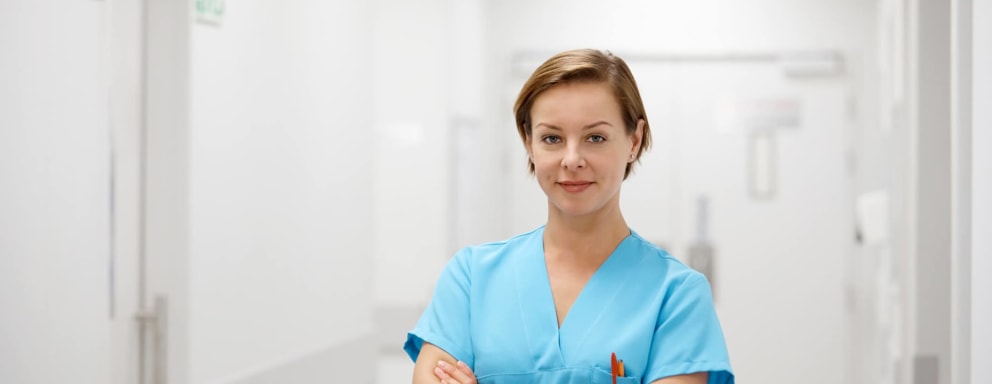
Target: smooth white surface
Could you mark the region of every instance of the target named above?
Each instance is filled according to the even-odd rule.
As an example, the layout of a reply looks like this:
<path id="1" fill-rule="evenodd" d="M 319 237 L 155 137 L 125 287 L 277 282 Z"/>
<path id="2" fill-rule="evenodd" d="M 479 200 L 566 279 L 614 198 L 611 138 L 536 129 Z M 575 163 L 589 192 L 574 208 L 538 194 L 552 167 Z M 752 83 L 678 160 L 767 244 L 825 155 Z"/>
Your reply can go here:
<path id="1" fill-rule="evenodd" d="M 768 134 L 757 135 L 751 136 L 749 141 L 750 151 L 749 175 L 750 193 L 754 196 L 769 197 L 774 194 L 774 177 L 776 165 L 774 152 L 777 148 L 774 147 L 774 137 Z"/>
<path id="2" fill-rule="evenodd" d="M 486 11 L 488 0 L 447 0 L 451 27 L 447 33 L 450 46 L 448 54 L 450 65 L 448 100 L 451 106 L 453 147 L 451 151 L 452 157 L 449 161 L 454 194 L 452 238 L 450 242 L 452 249 L 495 240 L 492 235 L 503 231 L 503 208 L 506 200 L 502 190 L 503 176 L 502 148 L 497 144 L 507 128 L 500 124 L 502 120 L 494 121 L 486 118 L 494 100 L 500 100 L 502 95 L 493 91 L 493 80 L 487 76 L 491 64 L 487 56 L 490 49 L 487 38 L 487 28 L 490 21 Z"/>
<path id="3" fill-rule="evenodd" d="M 856 211 L 857 227 L 861 234 L 863 243 L 870 245 L 884 245 L 889 239 L 889 198 L 887 192 L 882 191 L 874 191 L 860 194 L 857 198 L 856 205 Z"/>
<path id="4" fill-rule="evenodd" d="M 371 333 L 371 313 L 373 266 L 372 179 L 376 142 L 373 131 L 370 5 L 360 0 L 316 1 L 228 1 L 222 26 L 192 24 L 190 175 L 189 359 L 191 383 L 224 383 L 250 377 Z"/>
<path id="5" fill-rule="evenodd" d="M 922 0 L 910 5 L 910 12 L 916 20 L 909 25 L 912 31 L 910 40 L 911 52 L 908 58 L 912 63 L 910 72 L 910 133 L 915 143 L 910 147 L 914 161 L 911 167 L 911 205 L 907 208 L 915 217 L 909 222 L 912 227 L 911 266 L 911 281 L 907 286 L 911 301 L 909 354 L 914 361 L 913 376 L 916 380 L 930 381 L 931 376 L 939 384 L 951 384 L 951 329 L 952 201 L 951 127 L 952 53 L 950 48 L 951 34 L 951 5 L 949 0 L 929 1 Z"/>
<path id="6" fill-rule="evenodd" d="M 0 383 L 107 383 L 110 379 L 110 301 L 109 278 L 110 244 L 110 161 L 105 30 L 105 2 L 78 2 L 19 0 L 0 2 L 0 184 Z"/>
<path id="7" fill-rule="evenodd" d="M 950 287 L 951 293 L 950 336 L 951 340 L 950 359 L 950 383 L 969 384 L 971 369 L 971 250 L 971 162 L 972 158 L 971 121 L 972 96 L 971 87 L 972 42 L 971 38 L 972 24 L 971 0 L 951 0 L 951 199 L 951 268 Z"/>
<path id="8" fill-rule="evenodd" d="M 114 168 L 114 226 L 114 309 L 116 316 L 112 322 L 111 378 L 108 384 L 133 384 L 138 374 L 138 323 L 130 316 L 138 312 L 139 261 L 138 246 L 140 237 L 139 206 L 139 151 L 139 130 L 141 126 L 141 49 L 143 38 L 141 31 L 141 4 L 136 1 L 115 1 L 108 3 L 110 23 L 110 59 L 107 64 L 110 75 L 110 127 L 113 136 Z"/>
<path id="9" fill-rule="evenodd" d="M 143 103 L 144 137 L 144 174 L 142 231 L 144 231 L 142 249 L 144 258 L 139 302 L 147 311 L 160 296 L 166 299 L 168 308 L 165 320 L 167 330 L 164 362 L 167 382 L 173 384 L 191 382 L 190 321 L 190 210 L 190 99 L 190 4 L 185 2 L 145 1 L 145 48 L 142 55 L 145 70 Z M 146 382 L 155 371 L 151 360 L 162 357 L 154 353 L 151 334 L 146 334 Z"/>
<path id="10" fill-rule="evenodd" d="M 874 116 L 861 119 L 861 128 L 855 132 L 856 193 L 886 191 L 889 197 L 888 240 L 880 244 L 860 246 L 850 265 L 854 312 L 860 314 L 851 321 L 854 325 L 850 340 L 855 352 L 849 360 L 861 382 L 902 383 L 908 380 L 911 365 L 910 330 L 914 320 L 909 314 L 913 303 L 910 275 L 913 264 L 911 248 L 914 238 L 912 224 L 916 214 L 908 208 L 915 193 L 909 186 L 913 176 L 914 158 L 908 104 L 910 99 L 909 90 L 912 86 L 906 74 L 916 65 L 908 59 L 907 52 L 914 50 L 909 41 L 909 4 L 901 0 L 879 0 L 876 16 L 876 60 L 866 68 L 863 84 L 875 86 L 863 86 L 866 111 L 878 111 Z"/>
<path id="11" fill-rule="evenodd" d="M 451 142 L 448 90 L 449 70 L 446 29 L 451 22 L 447 17 L 446 0 L 411 1 L 379 0 L 372 3 L 375 15 L 371 40 L 373 56 L 370 75 L 367 82 L 375 97 L 370 114 L 363 117 L 367 127 L 363 150 L 375 158 L 371 176 L 374 186 L 371 194 L 374 222 L 373 241 L 370 246 L 374 261 L 374 301 L 377 306 L 401 306 L 424 305 L 429 299 L 434 282 L 444 263 L 453 253 L 449 244 L 450 223 L 449 148 Z M 405 334 L 397 332 L 395 338 L 398 349 Z"/>
<path id="12" fill-rule="evenodd" d="M 988 108 L 992 103 L 992 2 L 985 0 L 974 0 L 973 5 L 973 55 L 972 154 L 972 244 L 971 249 L 972 261 L 971 348 L 971 384 L 992 383 L 992 365 L 988 364 L 992 359 L 992 281 L 988 278 L 992 273 L 992 211 L 992 111 Z"/>

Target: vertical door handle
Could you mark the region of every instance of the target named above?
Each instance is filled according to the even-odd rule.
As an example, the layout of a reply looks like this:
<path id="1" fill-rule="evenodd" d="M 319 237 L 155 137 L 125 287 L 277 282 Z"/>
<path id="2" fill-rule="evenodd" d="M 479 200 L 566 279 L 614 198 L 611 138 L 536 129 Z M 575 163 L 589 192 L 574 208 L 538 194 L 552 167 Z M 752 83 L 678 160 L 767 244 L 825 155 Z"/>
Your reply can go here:
<path id="1" fill-rule="evenodd" d="M 167 366 L 167 336 L 168 302 L 165 296 L 159 295 L 154 298 L 154 303 L 152 308 L 138 313 L 135 317 L 139 324 L 139 384 L 167 384 L 166 372 Z M 152 369 L 147 369 L 150 365 Z"/>

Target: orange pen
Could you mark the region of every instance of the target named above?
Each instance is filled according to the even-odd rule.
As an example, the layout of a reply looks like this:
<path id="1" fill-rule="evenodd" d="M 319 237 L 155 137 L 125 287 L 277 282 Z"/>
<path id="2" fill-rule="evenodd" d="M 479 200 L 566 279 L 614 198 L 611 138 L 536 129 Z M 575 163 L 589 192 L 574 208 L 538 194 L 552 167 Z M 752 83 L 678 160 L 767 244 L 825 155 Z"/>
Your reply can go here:
<path id="1" fill-rule="evenodd" d="M 611 353 L 611 370 L 612 384 L 616 384 L 616 379 L 619 372 L 619 365 L 615 353 Z"/>

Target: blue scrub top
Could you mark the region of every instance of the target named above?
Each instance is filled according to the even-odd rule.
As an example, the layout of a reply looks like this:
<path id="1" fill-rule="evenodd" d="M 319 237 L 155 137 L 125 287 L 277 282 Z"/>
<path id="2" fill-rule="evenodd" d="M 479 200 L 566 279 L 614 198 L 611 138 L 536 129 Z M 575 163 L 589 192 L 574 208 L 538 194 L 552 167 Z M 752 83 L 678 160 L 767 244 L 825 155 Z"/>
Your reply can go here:
<path id="1" fill-rule="evenodd" d="M 559 328 L 544 257 L 543 227 L 503 241 L 463 249 L 448 263 L 438 280 L 433 298 L 414 329 L 409 332 L 404 349 L 415 362 L 425 340 L 471 366 L 480 383 L 611 383 L 611 352 L 624 361 L 626 377 L 617 379 L 617 383 L 649 383 L 668 376 L 709 371 L 709 384 L 734 384 L 734 379 L 722 331 L 714 309 L 710 287 L 704 276 L 642 238 L 632 231 L 597 270 L 580 293 Z"/>

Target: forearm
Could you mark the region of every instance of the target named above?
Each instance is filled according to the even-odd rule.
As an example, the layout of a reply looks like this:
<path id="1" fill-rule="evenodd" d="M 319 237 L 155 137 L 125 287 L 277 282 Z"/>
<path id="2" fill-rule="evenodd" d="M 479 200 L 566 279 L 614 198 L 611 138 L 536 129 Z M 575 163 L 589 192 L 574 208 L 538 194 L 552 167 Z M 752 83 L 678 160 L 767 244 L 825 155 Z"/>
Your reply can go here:
<path id="1" fill-rule="evenodd" d="M 443 350 L 429 343 L 425 342 L 422 347 L 414 366 L 413 379 L 413 384 L 438 384 L 442 382 L 435 373 L 435 370 L 439 361 L 443 361 L 453 366 L 458 362 L 455 358 Z"/>
<path id="2" fill-rule="evenodd" d="M 698 372 L 696 373 L 667 377 L 655 381 L 651 384 L 706 384 L 708 380 L 709 374 L 708 372 Z"/>

